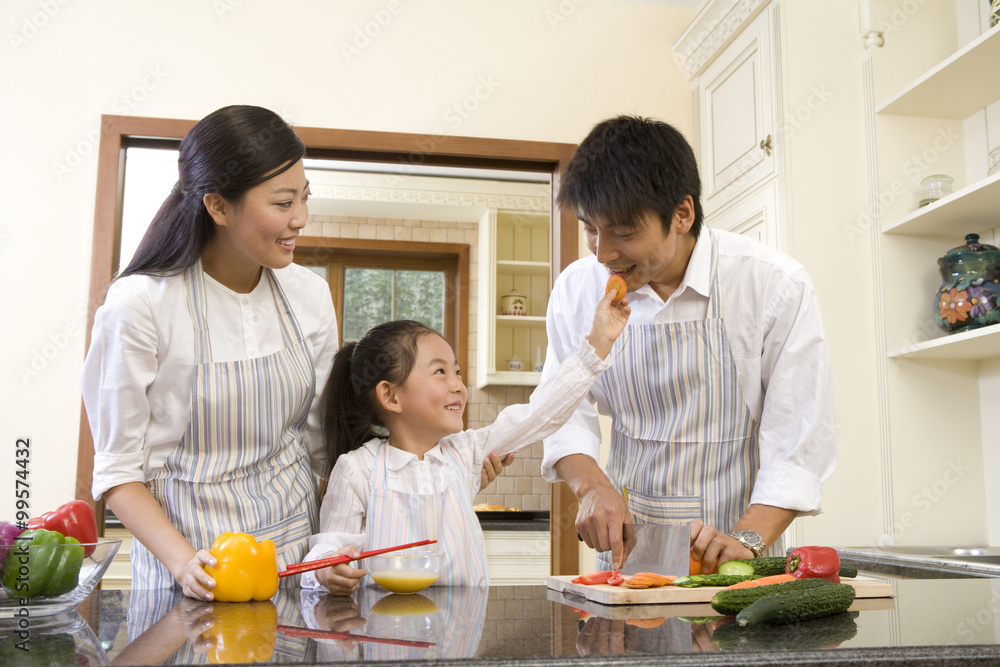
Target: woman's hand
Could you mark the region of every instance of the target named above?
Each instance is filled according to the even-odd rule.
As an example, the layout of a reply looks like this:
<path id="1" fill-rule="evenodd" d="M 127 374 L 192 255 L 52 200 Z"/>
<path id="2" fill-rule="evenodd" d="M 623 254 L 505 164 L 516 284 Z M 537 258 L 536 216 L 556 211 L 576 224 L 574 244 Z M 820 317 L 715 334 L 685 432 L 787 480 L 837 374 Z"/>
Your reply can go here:
<path id="1" fill-rule="evenodd" d="M 215 597 L 211 591 L 216 585 L 215 581 L 204 569 L 204 565 L 217 566 L 217 561 L 208 550 L 203 549 L 196 552 L 193 558 L 185 564 L 180 574 L 174 577 L 180 585 L 185 596 L 201 600 L 211 601 Z"/>
<path id="2" fill-rule="evenodd" d="M 367 574 L 366 570 L 352 567 L 349 563 L 345 563 L 316 570 L 316 577 L 318 582 L 327 588 L 332 595 L 349 596 L 355 592 L 362 578 Z M 345 555 L 355 558 L 361 553 L 353 546 L 348 545 L 334 552 L 326 554 L 321 558 L 326 558 L 334 556 Z"/>
<path id="3" fill-rule="evenodd" d="M 509 453 L 501 459 L 496 452 L 492 452 L 484 459 L 481 474 L 481 483 L 480 492 L 486 489 L 495 480 L 498 475 L 502 473 L 503 469 L 513 463 L 514 459 L 514 453 Z"/>
<path id="4" fill-rule="evenodd" d="M 612 291 L 605 294 L 597 305 L 594 316 L 591 331 L 586 337 L 600 358 L 605 359 L 610 351 L 615 341 L 623 331 L 629 318 L 631 310 L 628 304 L 628 297 L 623 297 L 619 302 L 611 304 L 617 293 Z"/>

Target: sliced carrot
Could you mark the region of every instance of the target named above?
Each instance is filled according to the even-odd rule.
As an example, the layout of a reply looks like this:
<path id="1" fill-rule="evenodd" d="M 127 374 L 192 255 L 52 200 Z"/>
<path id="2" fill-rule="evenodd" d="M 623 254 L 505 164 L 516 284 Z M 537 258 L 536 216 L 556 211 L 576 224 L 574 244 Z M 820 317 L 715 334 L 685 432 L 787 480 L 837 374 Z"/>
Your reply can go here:
<path id="1" fill-rule="evenodd" d="M 756 587 L 766 585 L 776 584 L 794 581 L 795 577 L 788 574 L 778 574 L 754 579 L 747 580 L 725 587 L 728 589 L 735 589 Z"/>
<path id="2" fill-rule="evenodd" d="M 635 575 L 624 581 L 622 585 L 629 588 L 640 588 L 661 587 L 672 583 L 678 577 L 669 575 L 661 575 L 654 573 L 642 572 Z"/>
<path id="3" fill-rule="evenodd" d="M 663 624 L 666 620 L 665 616 L 660 618 L 648 619 L 627 619 L 624 623 L 642 628 L 654 628 Z"/>

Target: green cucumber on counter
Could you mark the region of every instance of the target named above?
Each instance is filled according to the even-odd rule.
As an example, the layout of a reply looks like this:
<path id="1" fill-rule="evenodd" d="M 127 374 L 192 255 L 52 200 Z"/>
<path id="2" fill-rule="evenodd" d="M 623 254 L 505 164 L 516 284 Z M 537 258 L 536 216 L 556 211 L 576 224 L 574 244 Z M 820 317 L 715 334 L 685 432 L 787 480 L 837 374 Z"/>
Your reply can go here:
<path id="1" fill-rule="evenodd" d="M 778 625 L 803 621 L 829 616 L 846 611 L 855 599 L 855 588 L 849 584 L 833 584 L 829 585 L 776 593 L 758 599 L 738 613 L 736 617 L 737 624 L 742 627 L 751 627 L 759 625 Z"/>
<path id="2" fill-rule="evenodd" d="M 762 597 L 784 591 L 799 590 L 835 585 L 830 581 L 823 579 L 800 579 L 795 581 L 765 585 L 748 588 L 725 589 L 715 594 L 710 602 L 713 609 L 723 615 L 736 615 L 751 604 Z"/>
<path id="3" fill-rule="evenodd" d="M 749 565 L 753 569 L 752 574 L 757 577 L 771 576 L 784 573 L 787 562 L 787 557 L 760 557 L 752 559 L 744 559 L 736 561 L 729 561 L 718 566 L 721 573 L 724 567 L 731 563 L 737 563 Z M 841 564 L 839 575 L 840 577 L 853 578 L 857 576 L 858 572 L 856 568 Z"/>
<path id="4" fill-rule="evenodd" d="M 714 574 L 701 574 L 697 575 L 682 576 L 672 582 L 674 586 L 689 588 L 707 586 L 729 586 L 750 579 L 755 578 L 751 575 L 736 575 Z"/>

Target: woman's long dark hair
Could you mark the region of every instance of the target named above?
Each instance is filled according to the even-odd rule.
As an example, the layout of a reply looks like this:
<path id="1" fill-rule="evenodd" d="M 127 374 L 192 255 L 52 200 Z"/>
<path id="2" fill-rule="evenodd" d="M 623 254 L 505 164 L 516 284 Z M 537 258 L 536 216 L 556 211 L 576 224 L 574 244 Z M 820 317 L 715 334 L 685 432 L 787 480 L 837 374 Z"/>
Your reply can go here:
<path id="1" fill-rule="evenodd" d="M 422 323 L 411 320 L 396 320 L 373 327 L 356 342 L 347 344 L 336 353 L 323 397 L 323 425 L 328 453 L 332 464 L 343 454 L 359 448 L 367 441 L 377 436 L 376 427 L 385 427 L 375 392 L 376 387 L 383 379 L 393 385 L 401 385 L 410 374 L 417 356 L 417 344 L 420 337 L 428 335 L 440 336 L 437 332 Z"/>
<path id="2" fill-rule="evenodd" d="M 240 203 L 248 190 L 288 169 L 304 156 L 304 145 L 288 124 L 272 111 L 256 106 L 234 105 L 216 110 L 197 123 L 181 142 L 178 162 L 179 180 L 154 217 L 129 264 L 119 277 L 135 274 L 166 276 L 178 274 L 196 262 L 215 232 L 215 225 L 203 202 L 204 194 L 215 193 L 236 204 Z"/>

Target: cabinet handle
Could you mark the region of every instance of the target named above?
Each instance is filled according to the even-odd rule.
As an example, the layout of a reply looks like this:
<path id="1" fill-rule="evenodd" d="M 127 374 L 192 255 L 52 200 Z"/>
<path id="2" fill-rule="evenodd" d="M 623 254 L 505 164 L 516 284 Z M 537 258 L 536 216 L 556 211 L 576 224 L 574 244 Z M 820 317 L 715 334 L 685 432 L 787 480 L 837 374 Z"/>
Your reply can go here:
<path id="1" fill-rule="evenodd" d="M 772 135 L 768 134 L 766 139 L 761 140 L 759 147 L 765 152 L 766 156 L 771 156 L 773 149 Z"/>

